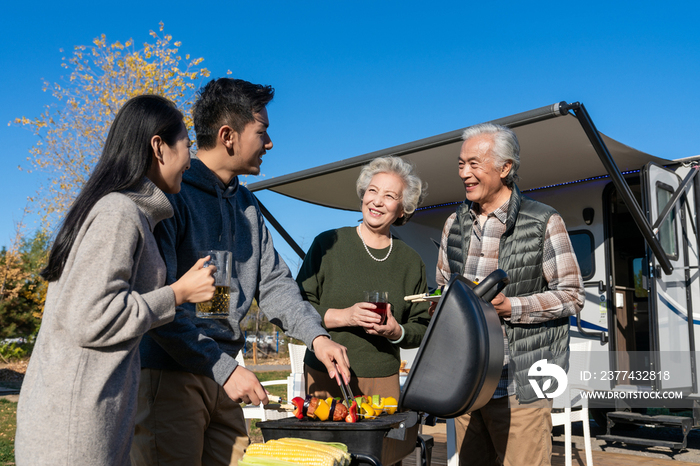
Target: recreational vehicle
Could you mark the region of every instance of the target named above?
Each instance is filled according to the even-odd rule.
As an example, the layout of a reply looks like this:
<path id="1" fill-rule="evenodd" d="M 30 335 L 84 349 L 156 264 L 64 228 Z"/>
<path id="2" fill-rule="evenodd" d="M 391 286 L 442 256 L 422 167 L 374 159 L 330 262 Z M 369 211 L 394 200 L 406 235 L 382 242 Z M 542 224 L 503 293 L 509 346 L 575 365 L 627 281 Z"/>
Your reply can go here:
<path id="1" fill-rule="evenodd" d="M 698 378 L 694 342 L 700 338 L 700 318 L 694 319 L 693 303 L 700 303 L 698 204 L 700 200 L 700 177 L 696 177 L 700 157 L 670 161 L 635 150 L 598 132 L 583 104 L 562 102 L 492 121 L 513 128 L 522 146 L 518 186 L 525 195 L 555 207 L 566 223 L 584 279 L 586 302 L 580 314 L 570 319 L 571 343 L 590 342 L 590 373 L 579 376 L 592 390 L 602 393 L 647 393 L 682 392 L 682 406 L 689 414 L 665 420 L 687 431 L 700 425 Z M 393 155 L 410 159 L 429 186 L 429 197 L 407 225 L 393 229 L 393 234 L 414 248 L 423 257 L 433 288 L 438 249 L 443 223 L 465 198 L 464 188 L 458 177 L 456 164 L 463 128 L 451 132 L 249 185 L 251 191 L 269 190 L 307 202 L 336 209 L 360 210 L 354 187 L 361 166 L 377 156 Z M 630 403 L 630 397 L 610 396 L 611 402 L 595 414 L 597 423 L 628 421 L 649 424 L 659 421 L 638 408 L 661 403 Z M 267 219 L 303 258 L 303 252 L 263 206 Z M 674 448 L 685 448 L 685 436 L 682 442 L 655 442 Z"/>

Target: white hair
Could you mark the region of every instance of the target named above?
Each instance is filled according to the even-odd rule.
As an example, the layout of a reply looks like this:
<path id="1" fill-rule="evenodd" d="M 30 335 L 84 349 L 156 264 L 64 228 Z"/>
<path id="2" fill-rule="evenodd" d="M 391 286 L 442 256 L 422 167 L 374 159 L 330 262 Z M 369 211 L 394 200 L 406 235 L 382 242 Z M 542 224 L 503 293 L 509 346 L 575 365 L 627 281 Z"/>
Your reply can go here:
<path id="1" fill-rule="evenodd" d="M 509 173 L 504 180 L 507 186 L 511 189 L 518 178 L 517 172 L 520 164 L 519 153 L 520 148 L 519 143 L 515 134 L 512 130 L 504 126 L 498 125 L 491 123 L 483 123 L 466 128 L 462 135 L 462 139 L 466 141 L 471 138 L 482 135 L 493 135 L 493 142 L 492 153 L 498 168 L 503 167 L 508 161 L 513 162 Z"/>
<path id="2" fill-rule="evenodd" d="M 427 195 L 427 183 L 423 182 L 416 174 L 414 165 L 410 162 L 406 161 L 399 157 L 389 156 L 376 158 L 363 167 L 356 183 L 356 188 L 358 196 L 362 200 L 369 185 L 373 177 L 380 173 L 396 174 L 402 180 L 404 187 L 401 198 L 404 216 L 397 219 L 394 223 L 395 227 L 405 224 L 415 212 L 416 208 L 420 205 Z"/>

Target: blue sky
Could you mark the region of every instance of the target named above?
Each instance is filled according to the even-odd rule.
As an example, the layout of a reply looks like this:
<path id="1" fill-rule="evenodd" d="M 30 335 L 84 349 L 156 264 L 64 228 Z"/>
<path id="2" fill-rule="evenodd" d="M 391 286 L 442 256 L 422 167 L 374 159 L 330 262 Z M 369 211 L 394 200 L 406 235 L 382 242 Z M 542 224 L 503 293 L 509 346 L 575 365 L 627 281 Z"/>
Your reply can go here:
<path id="1" fill-rule="evenodd" d="M 584 102 L 600 131 L 630 146 L 661 157 L 678 158 L 700 154 L 700 5 L 696 2 L 497 2 L 418 2 L 410 1 L 228 2 L 203 6 L 193 2 L 124 2 L 6 2 L 0 9 L 0 136 L 5 151 L 0 159 L 0 245 L 8 245 L 27 198 L 35 193 L 42 179 L 41 174 L 19 171 L 36 139 L 28 130 L 6 123 L 19 116 L 36 117 L 53 98 L 42 90 L 42 81 L 61 82 L 61 58 L 76 45 L 87 45 L 103 32 L 109 42 L 133 38 L 138 44 L 151 40 L 147 33 L 165 22 L 165 32 L 182 42 L 181 53 L 202 58 L 214 78 L 226 74 L 275 87 L 277 96 L 268 108 L 274 147 L 265 157 L 261 172 L 268 178 L 320 165 L 565 100 Z M 260 198 L 305 249 L 322 230 L 354 223 L 360 214 L 332 214 L 266 193 Z M 295 255 L 276 238 L 281 253 L 294 269 Z M 37 228 L 31 217 L 26 220 L 30 229 Z"/>

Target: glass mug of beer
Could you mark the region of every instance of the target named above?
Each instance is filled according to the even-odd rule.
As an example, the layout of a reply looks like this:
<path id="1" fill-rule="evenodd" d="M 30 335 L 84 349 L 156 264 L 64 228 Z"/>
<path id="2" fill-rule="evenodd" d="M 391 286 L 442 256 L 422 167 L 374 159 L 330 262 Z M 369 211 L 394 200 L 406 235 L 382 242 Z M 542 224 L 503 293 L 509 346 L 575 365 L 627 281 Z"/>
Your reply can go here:
<path id="1" fill-rule="evenodd" d="M 364 291 L 364 301 L 376 305 L 376 309 L 372 311 L 378 314 L 382 317 L 381 325 L 386 325 L 387 321 L 388 303 L 388 292 L 384 291 L 379 291 L 374 290 L 370 291 Z"/>
<path id="2" fill-rule="evenodd" d="M 213 299 L 209 301 L 196 304 L 196 316 L 200 318 L 217 319 L 226 319 L 229 315 L 229 310 L 232 262 L 232 252 L 219 250 L 206 250 L 199 253 L 200 259 L 210 255 L 210 260 L 204 263 L 204 267 L 211 265 L 215 266 L 217 269 L 213 276 L 215 280 L 215 291 Z"/>

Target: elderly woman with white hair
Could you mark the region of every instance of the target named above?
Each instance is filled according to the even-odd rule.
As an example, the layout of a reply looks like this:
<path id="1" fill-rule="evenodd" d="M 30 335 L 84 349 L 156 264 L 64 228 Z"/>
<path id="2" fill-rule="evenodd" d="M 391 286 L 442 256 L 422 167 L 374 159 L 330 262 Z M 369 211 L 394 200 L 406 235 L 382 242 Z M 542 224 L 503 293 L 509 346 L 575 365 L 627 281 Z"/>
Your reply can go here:
<path id="1" fill-rule="evenodd" d="M 390 227 L 405 224 L 426 195 L 426 185 L 415 173 L 413 165 L 397 157 L 380 157 L 363 167 L 357 182 L 357 192 L 361 201 L 362 221 L 357 227 L 345 227 L 324 232 L 316 237 L 306 256 L 297 278 L 302 294 L 318 311 L 333 340 L 347 348 L 352 372 L 351 386 L 354 394 L 389 396 L 399 399 L 400 348 L 414 348 L 419 346 L 429 323 L 428 303 L 404 302 L 404 296 L 425 293 L 427 289 L 425 266 L 420 257 L 414 250 L 398 239 L 391 236 Z M 305 373 L 307 392 L 317 397 L 342 396 L 338 384 L 329 378 L 323 364 L 317 360 L 312 352 L 307 351 L 305 358 Z M 386 319 L 375 312 L 376 304 L 365 302 L 364 291 L 379 290 L 388 292 L 389 309 Z"/>

